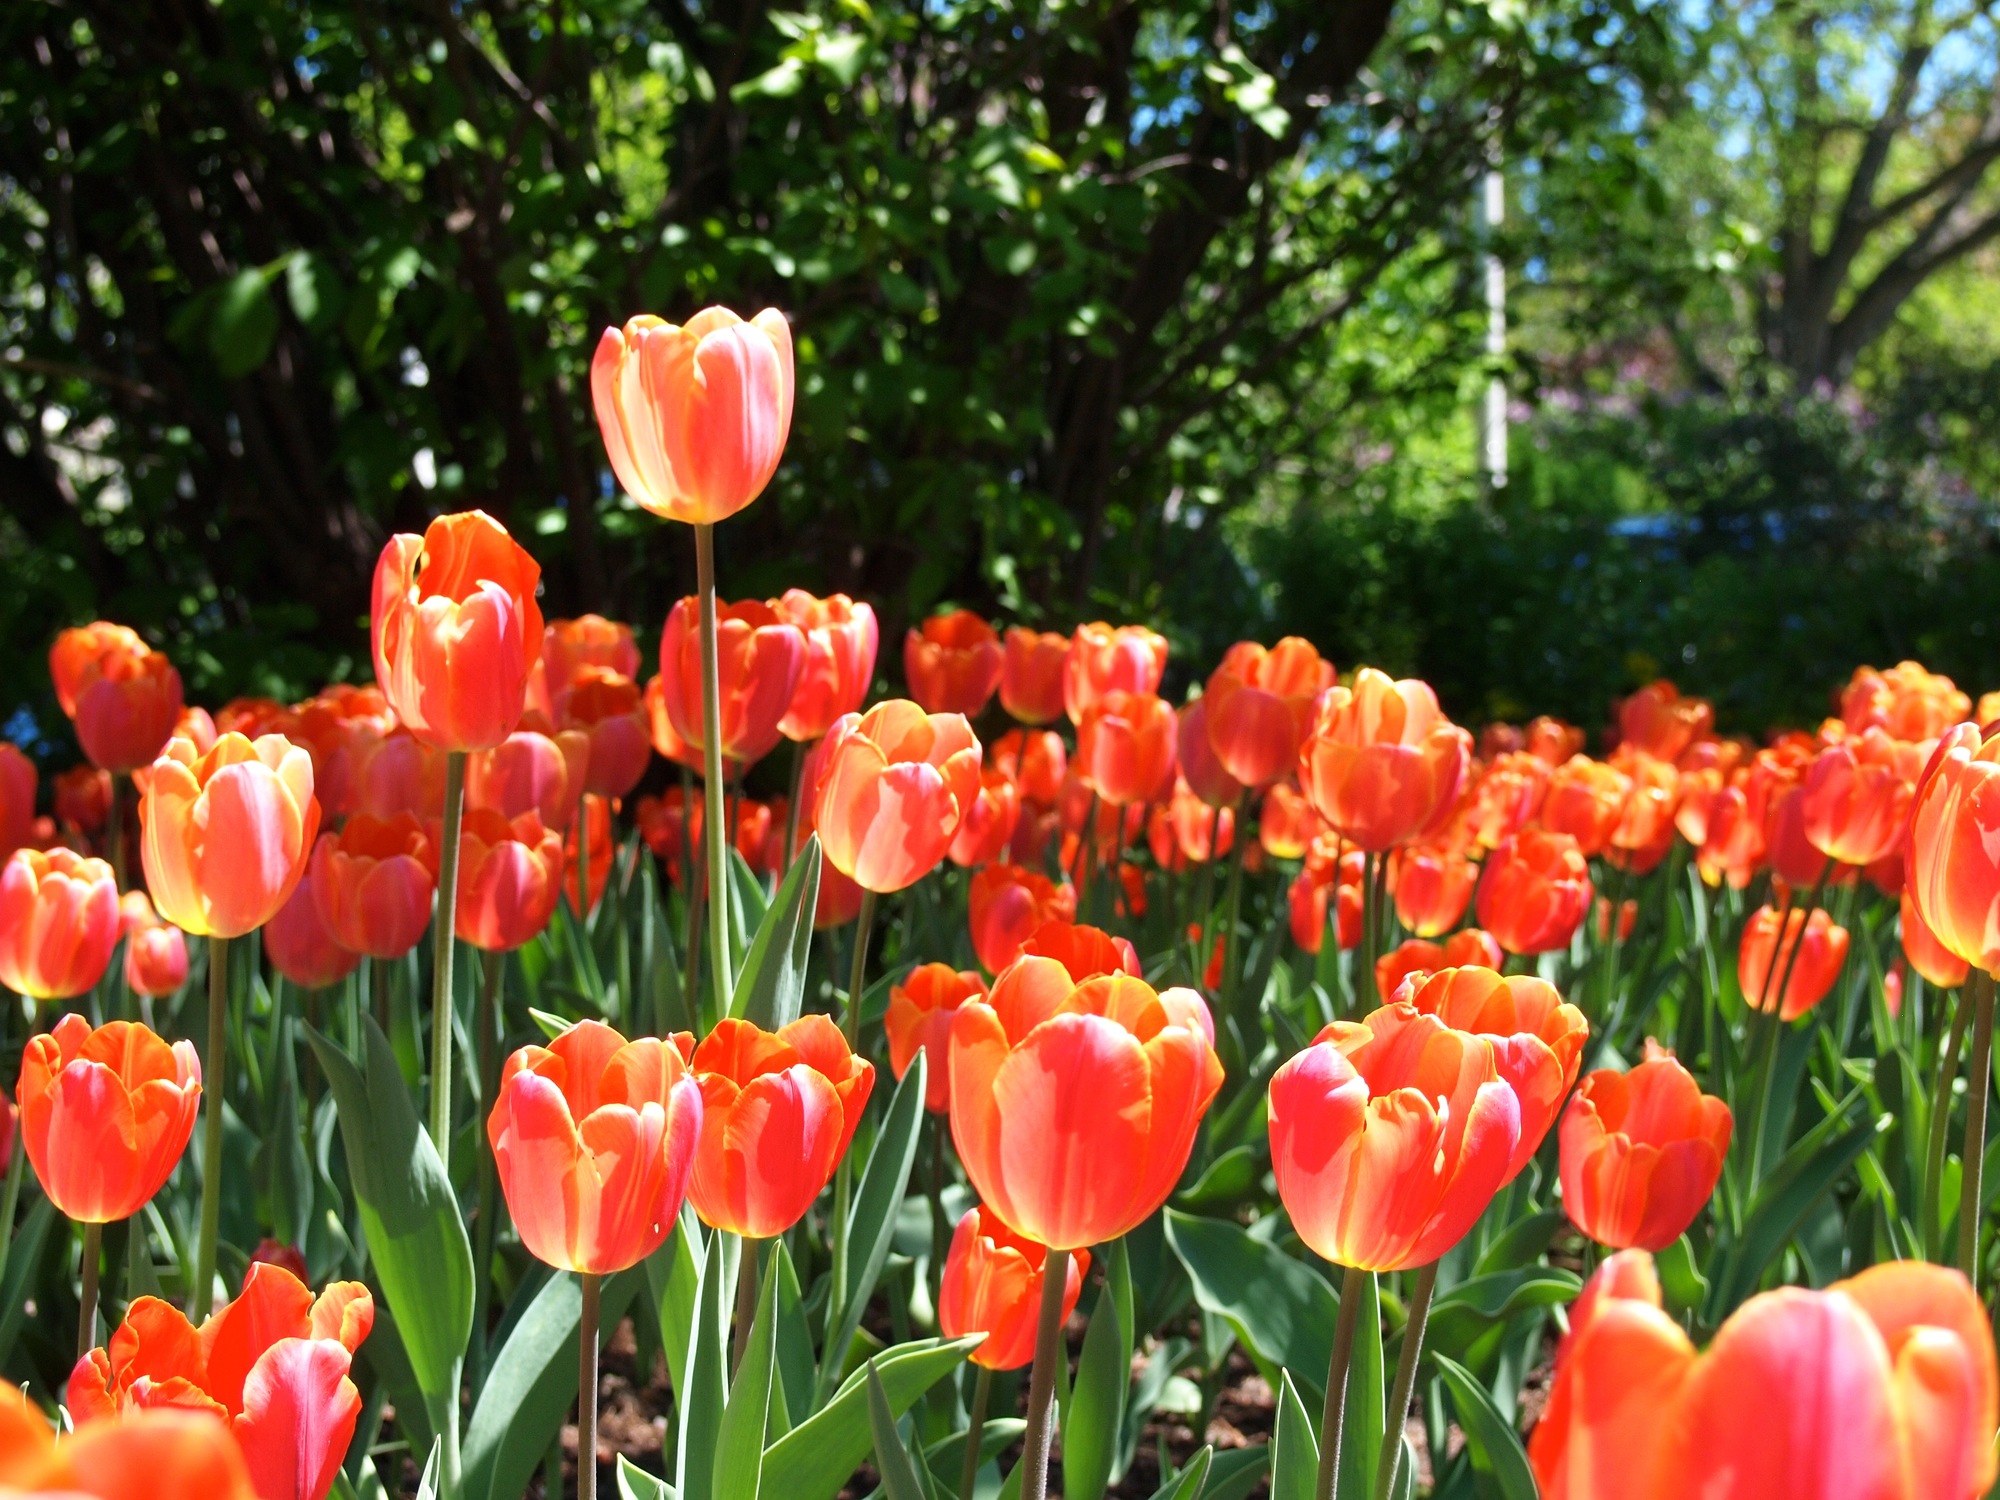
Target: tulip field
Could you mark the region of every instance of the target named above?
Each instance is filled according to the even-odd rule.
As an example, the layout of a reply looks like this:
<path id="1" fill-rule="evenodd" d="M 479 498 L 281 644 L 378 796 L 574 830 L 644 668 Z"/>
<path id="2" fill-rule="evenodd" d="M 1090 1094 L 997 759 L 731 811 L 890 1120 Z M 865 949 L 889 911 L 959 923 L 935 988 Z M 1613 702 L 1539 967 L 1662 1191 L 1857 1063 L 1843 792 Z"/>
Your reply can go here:
<path id="1" fill-rule="evenodd" d="M 612 1497 L 622 1500 L 1248 1500 L 1972 1500 L 1996 1485 L 1994 1019 L 2000 926 L 2000 709 L 1911 661 L 1829 684 L 1826 720 L 1753 743 L 1662 679 L 1607 707 L 1607 725 L 1455 723 L 1430 689 L 1289 639 L 1187 664 L 1146 624 L 929 618 L 885 654 L 869 602 L 804 593 L 731 600 L 713 529 L 758 499 L 784 455 L 795 385 L 788 319 L 709 309 L 678 325 L 645 315 L 604 333 L 590 375 L 605 460 L 624 492 L 692 545 L 700 587 L 656 621 L 543 620 L 533 548 L 475 509 L 389 540 L 373 580 L 373 683 L 333 683 L 303 702 L 186 703 L 176 665 L 130 628 L 104 620 L 52 632 L 48 669 L 86 761 L 49 772 L 0 744 L 0 1083 L 0 1493 L 157 1500 Z"/>

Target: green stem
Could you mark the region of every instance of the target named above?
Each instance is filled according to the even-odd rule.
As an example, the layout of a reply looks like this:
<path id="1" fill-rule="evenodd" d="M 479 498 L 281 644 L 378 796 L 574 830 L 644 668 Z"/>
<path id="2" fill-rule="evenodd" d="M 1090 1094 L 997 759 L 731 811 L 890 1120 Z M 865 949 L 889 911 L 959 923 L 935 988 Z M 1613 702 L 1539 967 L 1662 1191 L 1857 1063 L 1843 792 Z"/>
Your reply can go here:
<path id="1" fill-rule="evenodd" d="M 845 1035 L 850 1050 L 858 1050 L 863 987 L 877 897 L 875 892 L 864 890 L 856 922 L 847 1006 L 843 1018 Z M 848 1262 L 848 1225 L 851 1209 L 853 1171 L 850 1154 L 843 1154 L 836 1170 L 832 1233 L 833 1271 L 833 1303 L 836 1307 L 843 1296 Z"/>
<path id="2" fill-rule="evenodd" d="M 228 969 L 229 938 L 209 936 L 209 995 L 208 1046 L 203 1062 L 204 1117 L 202 1197 L 194 1275 L 188 1289 L 190 1319 L 199 1324 L 211 1310 L 221 1203 L 224 1099 L 226 1095 Z"/>
<path id="3" fill-rule="evenodd" d="M 589 797 L 587 793 L 577 804 L 577 845 L 578 885 L 571 903 L 583 932 L 589 934 L 592 909 L 590 889 Z"/>
<path id="4" fill-rule="evenodd" d="M 1316 1500 L 1333 1500 L 1338 1476 L 1345 1415 L 1345 1394 L 1365 1284 L 1371 1273 L 1351 1266 L 1345 1267 L 1321 1422 L 1319 1460 L 1315 1490 Z"/>
<path id="5" fill-rule="evenodd" d="M 1960 1053 L 1973 1010 L 1962 987 L 1948 992 L 1952 1003 L 1952 1016 L 1943 1056 L 1939 1061 L 1938 1077 L 1927 1138 L 1922 1202 L 1923 1208 L 1923 1240 L 1926 1258 L 1936 1263 L 1942 1254 L 1943 1232 L 1941 1193 L 1942 1176 L 1947 1153 L 1953 1087 L 1957 1074 Z"/>
<path id="6" fill-rule="evenodd" d="M 26 1165 L 22 1132 L 16 1129 L 4 1189 L 0 1189 L 0 1284 L 4 1284 L 7 1266 L 15 1236 L 14 1229 L 22 1187 L 26 1174 Z"/>
<path id="7" fill-rule="evenodd" d="M 797 849 L 797 838 L 801 817 L 801 806 L 804 790 L 804 773 L 808 750 L 807 742 L 795 741 L 793 747 L 793 763 L 791 797 L 788 805 L 781 871 L 788 872 Z"/>
<path id="8" fill-rule="evenodd" d="M 1053 1436 L 1053 1401 L 1058 1362 L 1068 1359 L 1062 1337 L 1063 1307 L 1070 1255 L 1067 1250 L 1050 1249 L 1047 1255 L 1027 1407 L 1019 1490 L 1020 1500 L 1047 1500 L 1049 1458 Z"/>
<path id="9" fill-rule="evenodd" d="M 1975 973 L 1973 1040 L 1967 1071 L 1968 1103 L 1959 1216 L 1959 1268 L 1977 1288 L 1988 1099 L 1992 1091 L 1991 1066 L 1995 997 L 1995 982 L 1989 974 Z"/>
<path id="10" fill-rule="evenodd" d="M 1395 1489 L 1404 1447 L 1404 1427 L 1415 1382 L 1415 1376 L 1438 1274 L 1438 1262 L 1433 1262 L 1419 1269 L 1409 1308 L 1397 1370 L 1388 1408 L 1374 1494 L 1376 1500 L 1387 1500 Z"/>
<path id="11" fill-rule="evenodd" d="M 1376 907 L 1377 903 L 1375 873 L 1380 856 L 1371 850 L 1364 853 L 1364 866 L 1362 879 L 1361 972 L 1357 978 L 1356 989 L 1367 998 L 1360 1002 L 1364 1011 L 1369 1010 L 1376 996 L 1375 966 L 1377 957 Z M 1335 881 L 1329 893 L 1329 911 L 1333 913 L 1337 932 L 1338 875 L 1336 866 Z"/>
<path id="12" fill-rule="evenodd" d="M 728 947 L 729 909 L 727 852 L 729 830 L 724 824 L 727 810 L 722 761 L 717 634 L 717 611 L 712 524 L 695 524 L 702 666 L 705 827 L 709 875 L 709 916 L 712 952 L 711 961 L 717 1016 L 726 1015 L 734 986 L 732 958 Z"/>
<path id="13" fill-rule="evenodd" d="M 731 1367 L 732 1379 L 740 1368 L 747 1350 L 757 1307 L 758 1285 L 758 1254 L 761 1242 L 752 1237 L 742 1237 L 739 1256 Z"/>
<path id="14" fill-rule="evenodd" d="M 483 1131 L 478 1133 L 481 1145 L 474 1263 L 474 1312 L 469 1357 L 471 1361 L 470 1385 L 475 1401 L 483 1385 L 488 1357 L 487 1326 L 493 1253 L 497 1237 L 497 1218 L 502 1202 L 497 1179 L 497 1166 Z M 478 1019 L 479 1070 L 482 1111 L 490 1113 L 495 1101 L 499 1065 L 498 1052 L 502 1032 L 501 992 L 505 955 L 500 951 L 482 951 L 482 996 Z"/>
<path id="15" fill-rule="evenodd" d="M 452 1042 L 454 1026 L 453 973 L 457 879 L 460 850 L 466 753 L 452 750 L 447 757 L 443 834 L 438 889 L 432 1018 L 432 1106 L 431 1135 L 447 1180 L 449 1180 L 452 1114 Z"/>
<path id="16" fill-rule="evenodd" d="M 98 1299 L 103 1224 L 87 1221 L 83 1226 L 79 1322 L 77 1344 L 77 1359 L 82 1360 L 95 1345 L 95 1323 Z"/>
<path id="17" fill-rule="evenodd" d="M 978 1367 L 972 1399 L 958 1495 L 958 1500 L 973 1500 L 980 1460 L 984 1429 L 990 1401 L 992 1370 L 983 1365 Z"/>
<path id="18" fill-rule="evenodd" d="M 114 772 L 109 774 L 108 817 L 108 852 L 117 888 L 122 891 L 128 887 L 124 846 L 124 826 L 121 789 L 121 773 Z"/>
<path id="19" fill-rule="evenodd" d="M 595 1500 L 597 1491 L 598 1363 L 601 1279 L 597 1274 L 581 1273 L 582 1309 L 579 1332 L 579 1380 L 577 1482 L 578 1500 Z"/>
<path id="20" fill-rule="evenodd" d="M 1790 907 L 1780 909 L 1776 945 L 1760 988 L 1759 1009 L 1770 1006 L 1763 1065 L 1758 1076 L 1758 1102 L 1754 1117 L 1750 1187 L 1761 1181 L 1766 1130 L 1773 1097 L 1784 1023 L 1782 1014 L 1784 998 L 1798 953 L 1803 947 L 1812 914 L 1819 904 L 1832 865 L 1830 860 L 1816 881 L 1800 911 L 1801 921 L 1797 938 L 1787 945 Z M 1781 957 L 1785 962 L 1773 1000 L 1771 985 L 1772 974 L 1778 972 Z"/>
<path id="21" fill-rule="evenodd" d="M 1222 935 L 1224 946 L 1221 1007 L 1225 1014 L 1233 1015 L 1236 993 L 1241 981 L 1243 944 L 1238 940 L 1246 840 L 1242 835 L 1243 811 L 1247 794 L 1239 796 L 1234 815 L 1235 835 L 1232 846 L 1231 866 L 1226 899 L 1227 910 Z M 1211 861 L 1216 852 L 1211 844 Z"/>
<path id="22" fill-rule="evenodd" d="M 946 1219 L 943 1201 L 943 1193 L 946 1181 L 945 1138 L 948 1128 L 948 1116 L 935 1114 L 930 1121 L 931 1145 L 928 1190 L 931 1224 L 931 1262 L 929 1278 L 932 1305 L 935 1310 L 939 1300 L 944 1267 L 948 1254 L 952 1230 Z"/>

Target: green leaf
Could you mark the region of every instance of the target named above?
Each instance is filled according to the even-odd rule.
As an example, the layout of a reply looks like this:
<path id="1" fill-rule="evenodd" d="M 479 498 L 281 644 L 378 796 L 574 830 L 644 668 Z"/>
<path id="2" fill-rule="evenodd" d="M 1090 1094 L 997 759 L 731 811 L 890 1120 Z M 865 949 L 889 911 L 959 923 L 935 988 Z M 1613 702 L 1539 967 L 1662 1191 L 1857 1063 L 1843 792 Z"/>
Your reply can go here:
<path id="1" fill-rule="evenodd" d="M 1107 1279 L 1099 1294 L 1085 1337 L 1069 1401 L 1062 1411 L 1062 1441 L 1063 1493 L 1067 1500 L 1101 1500 L 1111 1478 L 1130 1381 L 1130 1358 L 1123 1351 L 1119 1304 L 1114 1285 Z"/>
<path id="2" fill-rule="evenodd" d="M 1699 1309 L 1705 1301 L 1710 1289 L 1709 1283 L 1696 1264 L 1690 1239 L 1684 1235 L 1655 1256 L 1655 1263 L 1667 1303 L 1676 1310 L 1691 1311 Z"/>
<path id="3" fill-rule="evenodd" d="M 699 1300 L 705 1235 L 691 1205 L 684 1201 L 676 1228 L 667 1241 L 645 1262 L 649 1292 L 656 1311 L 668 1376 L 678 1403 L 687 1399 L 683 1384 L 686 1377 L 689 1345 Z"/>
<path id="4" fill-rule="evenodd" d="M 665 1481 L 634 1466 L 628 1458 L 620 1454 L 617 1461 L 616 1472 L 620 1500 L 677 1500 L 674 1490 Z"/>
<path id="5" fill-rule="evenodd" d="M 762 1490 L 783 1500 L 832 1500 L 872 1449 L 864 1371 L 857 1371 L 820 1410 L 765 1452 Z M 976 1336 L 950 1341 L 927 1339 L 898 1344 L 871 1362 L 886 1393 L 892 1414 L 898 1417 L 934 1384 L 962 1362 L 981 1339 Z"/>
<path id="6" fill-rule="evenodd" d="M 1545 1253 L 1552 1238 L 1565 1221 L 1565 1214 L 1556 1208 L 1531 1214 L 1512 1224 L 1490 1244 L 1480 1256 L 1475 1268 L 1475 1275 L 1520 1269 L 1531 1265 Z"/>
<path id="7" fill-rule="evenodd" d="M 751 1022 L 770 1032 L 797 1018 L 800 1013 L 813 934 L 813 918 L 817 904 L 821 861 L 816 833 L 803 846 L 758 925 L 731 1000 L 731 1015 Z"/>
<path id="8" fill-rule="evenodd" d="M 415 1500 L 435 1500 L 439 1492 L 442 1457 L 442 1440 L 434 1438 L 429 1455 L 421 1474 Z"/>
<path id="9" fill-rule="evenodd" d="M 725 1235 L 719 1232 L 709 1235 L 688 1349 L 685 1381 L 681 1386 L 680 1427 L 677 1460 L 677 1487 L 681 1500 L 711 1500 L 714 1491 L 714 1465 L 726 1403 L 725 1385 L 726 1299 Z"/>
<path id="10" fill-rule="evenodd" d="M 547 1038 L 553 1040 L 567 1031 L 573 1023 L 566 1017 L 531 1006 L 527 1008 L 530 1017 Z"/>
<path id="11" fill-rule="evenodd" d="M 1374 1273 L 1365 1273 L 1356 1278 L 1361 1299 L 1356 1315 L 1356 1335 L 1349 1366 L 1337 1484 L 1340 1495 L 1372 1495 L 1386 1421 L 1386 1374 L 1380 1308 L 1379 1278 Z"/>
<path id="12" fill-rule="evenodd" d="M 863 1173 L 848 1228 L 847 1282 L 841 1293 L 835 1330 L 824 1344 L 818 1388 L 823 1397 L 838 1378 L 862 1314 L 888 1256 L 922 1125 L 927 1057 L 921 1050 L 897 1087 Z"/>
<path id="13" fill-rule="evenodd" d="M 1242 1200 L 1255 1191 L 1260 1173 L 1261 1154 L 1257 1148 L 1247 1144 L 1238 1146 L 1215 1158 L 1192 1186 L 1176 1197 L 1176 1204 L 1194 1210 L 1226 1207 Z"/>
<path id="14" fill-rule="evenodd" d="M 45 1242 L 57 1215 L 53 1203 L 44 1197 L 35 1203 L 22 1220 L 11 1244 L 4 1283 L 0 1283 L 0 1361 L 11 1354 L 22 1324 Z M 22 1157 L 21 1170 L 28 1170 Z"/>
<path id="15" fill-rule="evenodd" d="M 1492 1327 L 1529 1308 L 1554 1306 L 1572 1301 L 1581 1290 L 1581 1280 L 1568 1270 L 1530 1266 L 1473 1277 L 1439 1296 L 1433 1307 L 1425 1346 L 1461 1358 L 1473 1342 Z"/>
<path id="16" fill-rule="evenodd" d="M 457 1402 L 460 1367 L 470 1334 L 473 1314 L 472 1253 L 455 1196 L 431 1140 L 418 1119 L 388 1041 L 370 1016 L 361 1018 L 368 1065 L 366 1078 L 338 1046 L 309 1026 L 305 1030 L 335 1098 L 349 1170 L 369 1255 L 402 1337 L 435 1429 L 442 1431 L 449 1404 Z"/>
<path id="17" fill-rule="evenodd" d="M 1871 1146 L 1877 1129 L 1874 1119 L 1864 1119 L 1843 1131 L 1836 1128 L 1843 1115 L 1836 1110 L 1799 1141 L 1763 1185 L 1748 1216 L 1740 1239 L 1733 1245 L 1713 1283 L 1707 1321 L 1716 1325 L 1756 1289 L 1766 1271 L 1809 1217 L 1820 1200 Z"/>
<path id="18" fill-rule="evenodd" d="M 810 1412 L 816 1370 L 811 1328 L 793 1262 L 780 1241 L 772 1269 L 766 1272 L 776 1280 L 776 1378 L 769 1442 L 784 1436 L 794 1424 L 794 1417 L 802 1417 Z"/>
<path id="19" fill-rule="evenodd" d="M 506 1336 L 481 1392 L 465 1436 L 462 1489 L 466 1500 L 512 1500 L 524 1491 L 578 1395 L 578 1346 L 582 1309 L 581 1285 L 576 1275 L 557 1273 L 546 1281 Z M 635 1268 L 604 1279 L 600 1308 L 600 1338 L 614 1330 L 643 1282 L 643 1273 Z"/>
<path id="20" fill-rule="evenodd" d="M 719 1500 L 758 1500 L 763 1457 L 775 1372 L 776 1303 L 778 1276 L 767 1275 L 756 1305 L 748 1340 L 721 1418 L 716 1445 L 715 1490 Z M 753 1275 L 756 1245 L 745 1242 L 739 1276 Z M 781 1240 L 773 1244 L 773 1261 L 786 1253 Z"/>
<path id="21" fill-rule="evenodd" d="M 1319 1462 L 1319 1447 L 1310 1416 L 1288 1372 L 1282 1372 L 1272 1443 L 1270 1500 L 1314 1500 Z"/>
<path id="22" fill-rule="evenodd" d="M 1446 1356 L 1433 1352 L 1431 1357 L 1452 1398 L 1460 1427 L 1464 1432 L 1479 1493 L 1489 1500 L 1538 1500 L 1539 1491 L 1518 1434 L 1493 1403 L 1491 1396 L 1471 1373 Z"/>
<path id="23" fill-rule="evenodd" d="M 269 355 L 278 329 L 278 316 L 263 270 L 253 268 L 241 271 L 218 288 L 208 332 L 208 348 L 223 376 L 233 380 L 247 375 L 260 366 Z"/>
<path id="24" fill-rule="evenodd" d="M 1321 1393 L 1330 1356 L 1337 1303 L 1331 1287 L 1310 1267 L 1229 1221 L 1194 1216 L 1170 1209 L 1165 1214 L 1166 1238 L 1190 1277 L 1197 1302 L 1204 1310 L 1228 1320 L 1252 1355 L 1266 1366 L 1272 1379 L 1279 1368 L 1288 1369 L 1317 1396 Z"/>
<path id="25" fill-rule="evenodd" d="M 1252 1492 L 1265 1474 L 1270 1455 L 1268 1443 L 1213 1455 L 1205 1484 L 1201 1492 L 1202 1500 L 1241 1500 Z"/>
<path id="26" fill-rule="evenodd" d="M 345 294 L 338 273 L 326 258 L 308 251 L 301 251 L 291 257 L 286 267 L 286 290 L 293 313 L 300 323 L 313 332 L 322 332 L 337 321 Z"/>
<path id="27" fill-rule="evenodd" d="M 271 1202 L 274 1213 L 273 1229 L 281 1242 L 303 1248 L 307 1240 L 313 1209 L 313 1176 L 299 1110 L 295 1055 L 289 1026 L 281 1022 L 277 1087 L 270 1112 L 276 1129 L 268 1144 Z"/>
<path id="28" fill-rule="evenodd" d="M 897 1429 L 897 1415 L 892 1411 L 887 1393 L 872 1361 L 865 1366 L 871 1434 L 876 1467 L 881 1477 L 883 1493 L 887 1500 L 930 1500 L 927 1491 Z"/>
<path id="29" fill-rule="evenodd" d="M 1153 1500 L 1196 1500 L 1202 1493 L 1214 1455 L 1213 1446 L 1205 1446 L 1194 1454 L 1180 1470 L 1166 1479 L 1155 1493 Z"/>

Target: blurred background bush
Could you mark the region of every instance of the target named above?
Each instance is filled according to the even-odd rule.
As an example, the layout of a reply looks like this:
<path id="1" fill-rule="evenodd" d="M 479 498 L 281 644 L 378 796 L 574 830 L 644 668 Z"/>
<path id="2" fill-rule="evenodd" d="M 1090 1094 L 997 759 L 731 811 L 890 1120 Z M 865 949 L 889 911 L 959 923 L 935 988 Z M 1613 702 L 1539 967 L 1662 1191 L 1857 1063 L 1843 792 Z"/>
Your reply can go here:
<path id="1" fill-rule="evenodd" d="M 1252 8 L 1169 0 L 597 0 L 17 0 L 0 11 L 0 643 L 0 714 L 8 734 L 62 761 L 41 658 L 56 628 L 103 614 L 136 624 L 177 658 L 195 697 L 301 693 L 328 677 L 366 675 L 366 584 L 383 536 L 445 508 L 489 508 L 545 561 L 550 616 L 596 608 L 653 629 L 691 579 L 690 548 L 614 493 L 588 410 L 587 361 L 599 329 L 640 309 L 681 317 L 707 301 L 784 307 L 797 328 L 801 399 L 775 492 L 721 537 L 725 594 L 840 588 L 877 600 L 890 632 L 946 601 L 1062 627 L 1081 617 L 1146 618 L 1171 635 L 1184 673 L 1239 636 L 1308 633 L 1345 669 L 1363 660 L 1429 677 L 1464 721 L 1551 711 L 1596 724 L 1608 698 L 1661 671 L 1719 701 L 1726 728 L 1815 720 L 1853 663 L 1917 655 L 1975 692 L 2000 683 L 1983 607 L 1993 595 L 2000 403 L 2000 42 L 1986 10 L 1901 0 L 1690 5 L 1681 0 L 1271 0 Z M 1476 411 L 1497 376 L 1513 418 L 1506 484 L 1480 471 Z M 1508 279 L 1507 351 L 1487 354 L 1486 253 Z M 1482 222 L 1481 181 L 1497 166 L 1509 205 L 1497 232 Z"/>

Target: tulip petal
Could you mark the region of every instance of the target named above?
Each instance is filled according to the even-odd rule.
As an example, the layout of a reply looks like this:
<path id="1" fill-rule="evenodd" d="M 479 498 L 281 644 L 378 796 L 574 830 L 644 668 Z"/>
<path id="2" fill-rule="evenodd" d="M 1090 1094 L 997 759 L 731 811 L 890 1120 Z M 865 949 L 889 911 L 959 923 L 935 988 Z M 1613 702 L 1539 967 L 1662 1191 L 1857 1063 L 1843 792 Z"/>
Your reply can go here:
<path id="1" fill-rule="evenodd" d="M 231 1424 L 260 1500 L 326 1500 L 353 1435 L 362 1401 L 349 1375 L 352 1355 L 339 1343 L 329 1339 L 287 1338 L 276 1343 L 258 1359 L 243 1386 L 242 1413 Z"/>

